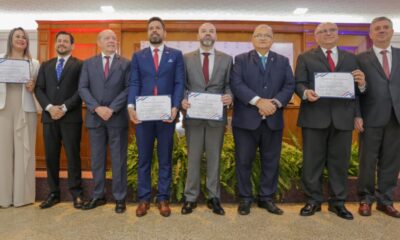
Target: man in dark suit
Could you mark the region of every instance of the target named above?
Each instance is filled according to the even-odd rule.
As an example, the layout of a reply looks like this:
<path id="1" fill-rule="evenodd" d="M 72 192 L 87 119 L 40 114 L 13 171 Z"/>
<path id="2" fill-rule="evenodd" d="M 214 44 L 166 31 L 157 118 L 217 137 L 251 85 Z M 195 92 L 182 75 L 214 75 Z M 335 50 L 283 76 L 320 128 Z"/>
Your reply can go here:
<path id="1" fill-rule="evenodd" d="M 167 217 L 170 215 L 171 211 L 169 207 L 170 190 L 172 174 L 172 159 L 173 137 L 175 129 L 175 120 L 183 95 L 185 73 L 182 53 L 178 50 L 170 48 L 164 45 L 163 40 L 166 34 L 164 22 L 159 17 L 154 17 L 148 20 L 148 36 L 151 46 L 136 53 L 132 56 L 130 86 L 129 90 L 128 105 L 129 113 L 131 121 L 136 124 L 136 139 L 139 153 L 138 168 L 138 197 L 139 203 L 135 214 L 140 217 L 145 215 L 150 206 L 149 203 L 151 199 L 151 165 L 153 154 L 154 141 L 157 139 L 157 150 L 159 165 L 157 199 L 159 211 L 162 216 Z M 171 119 L 166 121 L 152 121 L 140 122 L 136 116 L 135 105 L 136 97 L 151 95 L 171 95 Z"/>
<path id="2" fill-rule="evenodd" d="M 105 177 L 107 144 L 109 147 L 111 156 L 112 172 L 112 192 L 116 202 L 115 212 L 119 213 L 123 213 L 126 209 L 125 199 L 127 191 L 127 158 L 128 124 L 129 120 L 126 105 L 128 89 L 130 69 L 129 61 L 116 53 L 117 47 L 117 38 L 115 33 L 111 30 L 105 30 L 99 33 L 97 41 L 98 45 L 101 50 L 100 54 L 89 59 L 84 62 L 80 78 L 79 89 L 79 93 L 87 107 L 86 120 L 86 125 L 89 130 L 89 135 L 91 147 L 91 161 L 94 184 L 95 185 L 93 195 L 91 200 L 83 206 L 83 210 L 92 209 L 107 202 L 104 195 L 105 187 Z"/>
<path id="3" fill-rule="evenodd" d="M 246 215 L 250 213 L 250 207 L 253 200 L 252 185 L 250 180 L 253 162 L 258 147 L 260 152 L 261 170 L 260 188 L 258 194 L 258 206 L 274 214 L 282 215 L 283 211 L 276 206 L 273 200 L 277 187 L 278 172 L 283 130 L 283 107 L 287 105 L 291 98 L 294 90 L 294 81 L 291 67 L 287 58 L 270 50 L 273 43 L 273 32 L 271 27 L 267 25 L 260 25 L 255 28 L 252 39 L 255 50 L 236 56 L 234 66 L 231 73 L 231 90 L 235 97 L 232 123 L 235 146 L 236 174 L 238 185 L 240 201 L 238 209 L 239 214 Z"/>
<path id="4" fill-rule="evenodd" d="M 50 189 L 50 193 L 47 199 L 39 205 L 41 209 L 48 208 L 60 202 L 59 174 L 60 166 L 60 157 L 61 147 L 63 144 L 68 162 L 68 186 L 73 199 L 73 205 L 76 209 L 82 207 L 81 167 L 80 148 L 82 121 L 82 102 L 78 92 L 79 77 L 81 70 L 82 62 L 71 55 L 74 45 L 74 38 L 70 33 L 61 31 L 56 34 L 56 40 L 55 47 L 58 56 L 43 63 L 40 68 L 35 91 L 36 97 L 44 111 L 42 113 L 43 135 L 45 146 L 47 173 L 48 182 Z"/>
<path id="5" fill-rule="evenodd" d="M 183 214 L 191 213 L 196 206 L 197 197 L 200 193 L 200 166 L 205 151 L 207 163 L 207 183 L 208 197 L 207 206 L 216 214 L 224 216 L 225 212 L 220 203 L 220 157 L 223 143 L 225 127 L 227 122 L 226 111 L 224 107 L 223 118 L 221 121 L 196 119 L 185 118 L 185 130 L 188 148 L 188 171 L 184 194 L 185 200 L 181 212 Z M 182 107 L 185 111 L 190 108 L 190 103 L 187 98 L 187 91 L 205 93 L 220 94 L 222 105 L 229 106 L 232 102 L 232 95 L 230 89 L 229 82 L 230 72 L 232 64 L 232 57 L 215 49 L 214 44 L 217 37 L 216 29 L 214 25 L 210 23 L 204 23 L 199 27 L 198 34 L 198 39 L 200 43 L 200 48 L 192 52 L 185 54 L 184 59 L 186 70 L 185 98 L 182 102 Z"/>
<path id="6" fill-rule="evenodd" d="M 339 39 L 337 25 L 333 23 L 320 23 L 315 30 L 315 39 L 319 46 L 299 55 L 295 72 L 296 84 L 296 94 L 302 99 L 298 119 L 298 126 L 302 128 L 303 142 L 303 157 L 302 184 L 307 200 L 306 205 L 301 210 L 300 215 L 305 216 L 313 215 L 316 211 L 320 211 L 323 200 L 322 185 L 322 176 L 324 168 L 328 169 L 330 194 L 329 205 L 329 211 L 336 213 L 340 217 L 347 219 L 353 219 L 352 214 L 343 206 L 347 196 L 346 188 L 348 164 L 350 157 L 352 134 L 356 112 L 356 103 L 355 99 L 321 98 L 314 92 L 314 74 L 320 72 L 352 72 L 354 80 L 358 85 L 357 92 L 365 91 L 365 80 L 362 72 L 358 68 L 356 59 L 354 55 L 336 48 Z"/>
<path id="7" fill-rule="evenodd" d="M 399 155 L 400 144 L 400 49 L 391 47 L 391 39 L 394 33 L 392 21 L 385 17 L 378 17 L 373 20 L 370 26 L 370 33 L 369 35 L 373 42 L 373 47 L 369 50 L 357 56 L 358 62 L 361 69 L 366 74 L 367 89 L 365 93 L 360 97 L 361 117 L 357 119 L 356 124 L 357 129 L 361 131 L 360 138 L 360 166 L 358 182 L 358 193 L 360 200 L 359 214 L 363 216 L 370 216 L 372 203 L 377 199 L 377 210 L 381 211 L 392 217 L 400 218 L 400 212 L 393 207 L 393 189 L 396 187 L 400 168 L 400 153 Z M 377 173 L 377 189 L 375 194 L 375 187 L 376 171 Z"/>

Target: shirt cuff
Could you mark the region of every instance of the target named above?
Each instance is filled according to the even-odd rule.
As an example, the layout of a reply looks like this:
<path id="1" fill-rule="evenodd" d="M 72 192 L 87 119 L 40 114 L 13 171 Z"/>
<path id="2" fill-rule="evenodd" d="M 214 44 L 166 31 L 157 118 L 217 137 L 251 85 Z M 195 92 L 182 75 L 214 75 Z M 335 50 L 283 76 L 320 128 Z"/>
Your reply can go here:
<path id="1" fill-rule="evenodd" d="M 255 97 L 251 99 L 249 103 L 250 103 L 250 104 L 255 106 L 257 102 L 260 98 L 259 96 L 255 96 Z"/>
<path id="2" fill-rule="evenodd" d="M 358 87 L 359 91 L 362 93 L 364 93 L 366 90 L 366 83 L 364 86 L 360 87 Z"/>
<path id="3" fill-rule="evenodd" d="M 275 107 L 280 108 L 283 106 L 281 102 L 278 100 L 274 98 L 273 100 L 272 98 L 272 101 L 274 104 L 275 102 L 277 106 Z"/>
<path id="4" fill-rule="evenodd" d="M 53 108 L 53 105 L 52 104 L 48 104 L 45 109 L 45 111 L 49 111 L 52 106 Z"/>
<path id="5" fill-rule="evenodd" d="M 65 114 L 68 110 L 65 104 L 64 104 L 60 107 L 62 107 L 62 110 Z"/>
<path id="6" fill-rule="evenodd" d="M 128 104 L 127 108 L 130 108 L 135 109 L 135 105 L 133 104 Z"/>
<path id="7" fill-rule="evenodd" d="M 302 98 L 302 100 L 307 100 L 307 95 L 306 94 L 308 90 L 306 90 L 308 89 L 304 90 Z"/>

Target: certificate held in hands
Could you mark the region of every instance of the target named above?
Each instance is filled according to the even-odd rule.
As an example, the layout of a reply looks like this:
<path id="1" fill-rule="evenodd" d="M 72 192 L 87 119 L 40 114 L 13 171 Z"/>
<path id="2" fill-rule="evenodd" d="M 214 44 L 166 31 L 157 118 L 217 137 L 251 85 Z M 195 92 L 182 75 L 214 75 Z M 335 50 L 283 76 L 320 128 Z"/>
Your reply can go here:
<path id="1" fill-rule="evenodd" d="M 139 121 L 148 121 L 167 120 L 171 119 L 171 97 L 168 95 L 159 95 L 157 96 L 140 96 L 136 97 L 136 110 L 137 116 Z"/>
<path id="2" fill-rule="evenodd" d="M 27 60 L 22 60 L 10 59 L 0 58 L 0 83 L 25 83 L 29 81 L 30 81 L 30 74 L 29 61 Z"/>
<path id="3" fill-rule="evenodd" d="M 354 99 L 355 97 L 354 81 L 353 77 L 351 73 L 336 72 L 330 73 L 315 73 L 315 90 L 316 94 L 322 98 L 337 98 Z"/>
<path id="4" fill-rule="evenodd" d="M 199 119 L 223 121 L 223 104 L 221 98 L 221 94 L 213 94 L 205 93 L 189 92 L 188 97 L 188 101 L 190 104 L 190 108 L 188 108 L 186 117 L 190 119 Z"/>

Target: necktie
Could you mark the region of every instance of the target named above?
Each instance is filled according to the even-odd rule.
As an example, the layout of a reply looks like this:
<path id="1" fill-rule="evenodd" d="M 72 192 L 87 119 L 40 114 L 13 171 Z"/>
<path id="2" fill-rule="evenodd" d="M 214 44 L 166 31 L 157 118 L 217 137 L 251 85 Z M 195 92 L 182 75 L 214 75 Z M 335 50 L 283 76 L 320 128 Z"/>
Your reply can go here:
<path id="1" fill-rule="evenodd" d="M 62 74 L 63 66 L 65 60 L 64 58 L 60 58 L 58 62 L 59 62 L 57 66 L 56 65 L 57 80 L 60 81 L 61 75 Z"/>
<path id="2" fill-rule="evenodd" d="M 108 60 L 110 60 L 110 56 L 105 56 L 104 59 L 105 57 L 106 61 L 104 69 L 104 73 L 105 79 L 107 79 L 109 74 L 110 65 L 110 61 Z"/>
<path id="3" fill-rule="evenodd" d="M 205 81 L 206 86 L 207 85 L 209 81 L 209 57 L 210 53 L 202 53 L 204 57 L 203 62 L 203 73 Z"/>
<path id="4" fill-rule="evenodd" d="M 383 50 L 379 53 L 382 54 L 382 61 L 383 59 L 382 63 L 385 74 L 388 80 L 390 79 L 390 72 L 388 60 L 388 56 L 387 55 L 388 51 L 387 50 Z"/>
<path id="5" fill-rule="evenodd" d="M 331 55 L 332 51 L 331 50 L 327 50 L 326 52 L 327 56 L 327 58 L 330 68 L 331 72 L 334 72 L 335 70 L 335 64 L 333 60 Z"/>
<path id="6" fill-rule="evenodd" d="M 261 61 L 264 69 L 265 71 L 266 67 L 267 58 L 268 57 L 264 56 L 259 57 L 261 58 Z"/>
<path id="7" fill-rule="evenodd" d="M 158 53 L 159 49 L 157 48 L 156 48 L 152 51 L 154 51 L 153 59 L 155 68 L 155 71 L 158 72 L 159 61 L 159 57 Z M 156 96 L 158 95 L 158 89 L 157 85 L 155 85 L 153 91 L 153 95 Z"/>

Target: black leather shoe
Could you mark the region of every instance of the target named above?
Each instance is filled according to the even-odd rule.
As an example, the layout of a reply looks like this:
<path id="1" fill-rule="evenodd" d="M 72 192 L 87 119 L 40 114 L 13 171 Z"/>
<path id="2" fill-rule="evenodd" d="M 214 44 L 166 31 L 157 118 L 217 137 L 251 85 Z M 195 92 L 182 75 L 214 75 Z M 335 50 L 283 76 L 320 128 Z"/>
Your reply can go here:
<path id="1" fill-rule="evenodd" d="M 126 205 L 125 200 L 118 200 L 116 201 L 115 212 L 118 213 L 124 213 L 126 210 Z"/>
<path id="2" fill-rule="evenodd" d="M 331 206 L 331 204 L 328 208 L 329 211 L 336 213 L 336 215 L 344 219 L 348 220 L 352 220 L 353 218 L 353 217 L 352 213 L 348 211 L 345 207 L 346 206 Z"/>
<path id="3" fill-rule="evenodd" d="M 197 206 L 197 203 L 196 202 L 184 201 L 184 203 L 181 210 L 181 214 L 189 214 L 193 212 L 193 208 L 194 210 Z"/>
<path id="4" fill-rule="evenodd" d="M 51 193 L 45 201 L 40 204 L 40 208 L 43 209 L 49 208 L 55 205 L 60 202 L 60 197 L 57 195 L 53 193 Z"/>
<path id="5" fill-rule="evenodd" d="M 238 207 L 238 213 L 241 215 L 248 215 L 250 213 L 251 201 L 241 200 Z"/>
<path id="6" fill-rule="evenodd" d="M 81 209 L 83 206 L 84 202 L 82 198 L 82 197 L 79 196 L 73 199 L 73 204 L 74 208 L 79 209 Z"/>
<path id="7" fill-rule="evenodd" d="M 88 210 L 93 209 L 99 206 L 107 204 L 106 203 L 106 199 L 104 198 L 100 198 L 98 199 L 92 199 L 88 202 L 86 203 L 82 206 L 82 210 Z"/>
<path id="8" fill-rule="evenodd" d="M 273 214 L 280 215 L 284 214 L 283 213 L 283 211 L 275 205 L 275 203 L 271 200 L 263 201 L 259 200 L 257 206 L 258 204 L 258 207 L 266 209 L 269 212 Z"/>
<path id="9" fill-rule="evenodd" d="M 210 210 L 211 208 L 213 212 L 214 213 L 218 215 L 225 215 L 225 212 L 223 208 L 221 207 L 220 202 L 218 198 L 212 198 L 207 201 L 207 206 Z"/>
<path id="10" fill-rule="evenodd" d="M 307 203 L 306 204 L 301 210 L 300 213 L 301 216 L 310 216 L 315 214 L 315 212 L 317 212 L 321 211 L 321 206 L 319 204 Z"/>

